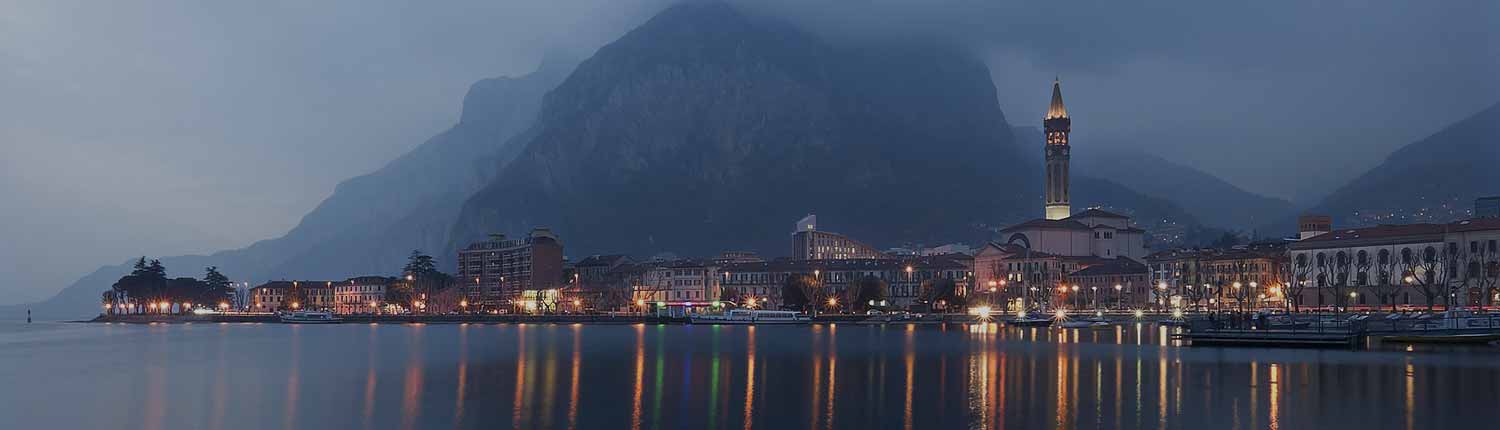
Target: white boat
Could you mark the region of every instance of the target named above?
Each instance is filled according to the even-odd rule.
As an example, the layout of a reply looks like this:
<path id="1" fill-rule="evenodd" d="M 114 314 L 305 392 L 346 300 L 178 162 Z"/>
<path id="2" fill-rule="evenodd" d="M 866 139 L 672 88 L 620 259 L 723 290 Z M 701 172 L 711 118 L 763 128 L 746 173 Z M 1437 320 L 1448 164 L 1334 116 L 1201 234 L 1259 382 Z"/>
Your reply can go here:
<path id="1" fill-rule="evenodd" d="M 690 321 L 695 324 L 755 324 L 759 325 L 768 324 L 807 324 L 812 320 L 809 316 L 792 311 L 757 310 L 737 309 L 723 314 L 695 314 L 690 317 Z"/>
<path id="2" fill-rule="evenodd" d="M 292 311 L 294 312 L 284 313 L 279 315 L 281 323 L 309 324 L 325 324 L 341 322 L 341 319 L 329 312 L 321 311 Z"/>
<path id="3" fill-rule="evenodd" d="M 1079 319 L 1065 320 L 1058 325 L 1062 328 L 1104 328 L 1113 326 L 1115 324 L 1103 319 L 1099 319 L 1092 318 L 1088 319 Z"/>

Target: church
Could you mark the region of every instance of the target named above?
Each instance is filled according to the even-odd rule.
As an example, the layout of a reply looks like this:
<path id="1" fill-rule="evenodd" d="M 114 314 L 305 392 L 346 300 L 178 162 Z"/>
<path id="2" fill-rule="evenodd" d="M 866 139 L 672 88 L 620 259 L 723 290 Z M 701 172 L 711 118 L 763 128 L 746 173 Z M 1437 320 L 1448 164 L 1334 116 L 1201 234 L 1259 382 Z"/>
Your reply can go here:
<path id="1" fill-rule="evenodd" d="M 1064 104 L 1059 82 L 1054 80 L 1050 104 L 1043 121 L 1045 130 L 1045 181 L 1043 217 L 1018 224 L 1000 230 L 1002 242 L 993 242 L 982 248 L 975 256 L 975 279 L 996 286 L 1007 283 L 1014 287 L 1021 283 L 1050 285 L 1096 272 L 1107 273 L 1106 286 L 1144 284 L 1144 279 L 1134 279 L 1145 274 L 1145 266 L 1141 263 L 1148 251 L 1144 244 L 1144 230 L 1134 226 L 1130 217 L 1094 208 L 1073 214 L 1069 194 L 1069 172 L 1071 119 Z"/>
<path id="2" fill-rule="evenodd" d="M 1124 257 L 1137 261 L 1143 259 L 1147 252 L 1144 243 L 1144 230 L 1133 226 L 1129 217 L 1098 209 L 1088 209 L 1076 214 L 1071 213 L 1069 186 L 1069 172 L 1071 119 L 1064 104 L 1059 81 L 1054 81 L 1050 104 L 1043 122 L 1045 130 L 1045 192 L 1044 217 L 1005 228 L 1001 232 L 1006 244 L 1022 246 L 1030 251 L 1069 257 L 1092 257 L 1108 259 Z"/>

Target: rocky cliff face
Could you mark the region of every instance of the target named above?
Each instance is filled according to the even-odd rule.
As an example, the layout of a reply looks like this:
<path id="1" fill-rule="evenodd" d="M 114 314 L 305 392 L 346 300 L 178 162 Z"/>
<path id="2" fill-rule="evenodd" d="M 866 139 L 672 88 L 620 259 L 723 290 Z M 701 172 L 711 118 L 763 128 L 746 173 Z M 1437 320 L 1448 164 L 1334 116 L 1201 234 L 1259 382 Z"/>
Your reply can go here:
<path id="1" fill-rule="evenodd" d="M 958 52 L 925 45 L 869 47 L 833 46 L 781 23 L 748 17 L 717 2 L 674 6 L 600 51 L 548 96 L 521 154 L 490 184 L 468 201 L 454 229 L 452 249 L 491 232 L 520 233 L 534 226 L 549 226 L 562 235 L 572 256 L 597 252 L 711 254 L 733 247 L 783 255 L 791 222 L 810 212 L 819 214 L 830 228 L 878 244 L 917 241 L 973 240 L 987 234 L 979 225 L 996 219 L 1023 219 L 1035 207 L 1025 187 L 1034 160 L 1019 160 L 985 65 Z"/>

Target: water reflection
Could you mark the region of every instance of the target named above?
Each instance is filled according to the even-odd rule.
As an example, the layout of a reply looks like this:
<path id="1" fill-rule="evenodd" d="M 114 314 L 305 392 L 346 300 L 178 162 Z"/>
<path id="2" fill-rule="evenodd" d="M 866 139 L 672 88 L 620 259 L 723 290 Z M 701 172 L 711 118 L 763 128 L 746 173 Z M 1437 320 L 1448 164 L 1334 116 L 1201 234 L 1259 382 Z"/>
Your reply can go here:
<path id="1" fill-rule="evenodd" d="M 1463 352 L 1339 351 L 1182 348 L 1173 344 L 1169 332 L 1148 324 L 1101 330 L 1017 329 L 987 323 L 961 327 L 832 325 L 815 327 L 499 325 L 385 325 L 317 327 L 230 324 L 213 326 L 81 327 L 99 334 L 76 342 L 34 343 L 0 350 L 0 358 L 12 371 L 0 381 L 13 387 L 45 387 L 56 396 L 0 395 L 0 413 L 22 428 L 480 428 L 780 429 L 951 428 L 992 429 L 1037 428 L 1399 428 L 1488 427 L 1489 402 L 1500 394 L 1500 364 L 1492 359 L 1495 349 Z"/>

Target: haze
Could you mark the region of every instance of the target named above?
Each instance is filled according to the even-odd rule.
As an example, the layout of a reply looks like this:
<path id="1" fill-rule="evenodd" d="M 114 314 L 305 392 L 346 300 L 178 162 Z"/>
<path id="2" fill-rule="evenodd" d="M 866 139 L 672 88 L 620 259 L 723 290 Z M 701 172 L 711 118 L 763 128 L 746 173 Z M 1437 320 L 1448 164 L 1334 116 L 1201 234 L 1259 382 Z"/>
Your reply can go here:
<path id="1" fill-rule="evenodd" d="M 255 2 L 0 0 L 0 210 L 0 304 L 41 300 L 92 269 L 136 256 L 207 253 L 281 235 L 344 179 L 374 170 L 454 122 L 465 89 L 479 78 L 527 73 L 547 54 L 583 58 L 673 2 L 604 0 L 552 1 L 391 1 Z M 1225 5 L 1214 2 L 843 1 L 815 2 L 777 0 L 743 3 L 762 13 L 785 16 L 831 39 L 936 37 L 958 40 L 989 61 L 1002 108 L 1014 125 L 1037 126 L 1054 75 L 1066 81 L 1069 111 L 1080 124 L 1074 146 L 1132 146 L 1212 173 L 1253 192 L 1309 204 L 1393 151 L 1500 99 L 1500 4 L 1487 0 L 1334 2 L 1270 1 Z"/>

